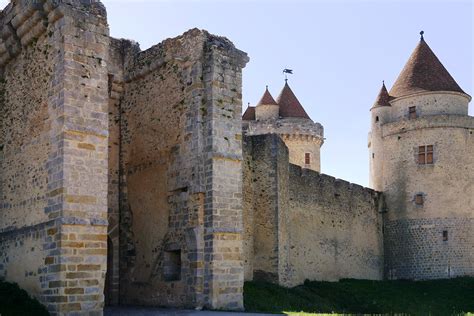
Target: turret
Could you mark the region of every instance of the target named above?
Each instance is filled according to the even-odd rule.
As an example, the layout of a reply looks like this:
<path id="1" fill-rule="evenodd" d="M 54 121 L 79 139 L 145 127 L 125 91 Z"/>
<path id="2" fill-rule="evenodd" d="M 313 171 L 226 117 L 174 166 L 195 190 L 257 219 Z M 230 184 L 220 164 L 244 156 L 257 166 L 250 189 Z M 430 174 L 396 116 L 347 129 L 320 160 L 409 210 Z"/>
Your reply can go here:
<path id="1" fill-rule="evenodd" d="M 283 118 L 287 118 L 300 119 L 311 120 L 307 113 L 290 87 L 287 80 L 285 80 L 285 84 L 282 90 L 277 99 L 277 103 L 279 104 L 280 108 L 280 116 Z"/>
<path id="2" fill-rule="evenodd" d="M 445 278 L 468 275 L 474 276 L 474 262 L 472 258 L 472 246 L 474 242 L 474 171 L 474 118 L 468 115 L 468 103 L 472 98 L 463 91 L 439 60 L 425 41 L 423 36 L 389 92 L 383 87 L 371 112 L 372 117 L 369 150 L 371 157 L 371 184 L 374 189 L 383 192 L 386 204 L 384 217 L 385 271 L 386 277 L 397 279 L 424 279 Z"/>
<path id="3" fill-rule="evenodd" d="M 408 119 L 422 116 L 439 115 L 445 114 L 452 115 L 468 115 L 468 107 L 471 97 L 464 92 L 440 61 L 428 45 L 422 36 L 420 41 L 390 91 L 390 96 L 394 99 L 392 103 L 392 120 Z"/>
<path id="4" fill-rule="evenodd" d="M 382 172 L 376 172 L 382 169 L 383 157 L 382 134 L 382 125 L 390 121 L 391 108 L 390 101 L 390 97 L 384 82 L 383 83 L 381 89 L 371 109 L 371 133 L 369 137 L 369 145 L 368 143 L 369 150 L 370 172 L 370 181 L 369 185 L 375 190 L 382 191 Z"/>
<path id="5" fill-rule="evenodd" d="M 267 86 L 265 91 L 261 99 L 257 105 L 255 109 L 255 116 L 256 120 L 261 121 L 271 120 L 275 120 L 279 118 L 279 106 L 278 104 L 271 95 L 269 91 Z"/>
<path id="6" fill-rule="evenodd" d="M 285 143 L 289 150 L 289 157 L 290 163 L 298 165 L 304 168 L 320 171 L 320 148 L 324 141 L 324 131 L 322 125 L 312 121 L 295 95 L 286 81 L 277 101 L 274 100 L 267 88 L 263 96 L 256 107 L 249 106 L 242 117 L 243 121 L 243 130 L 246 135 L 255 135 L 275 133 L 279 135 Z"/>

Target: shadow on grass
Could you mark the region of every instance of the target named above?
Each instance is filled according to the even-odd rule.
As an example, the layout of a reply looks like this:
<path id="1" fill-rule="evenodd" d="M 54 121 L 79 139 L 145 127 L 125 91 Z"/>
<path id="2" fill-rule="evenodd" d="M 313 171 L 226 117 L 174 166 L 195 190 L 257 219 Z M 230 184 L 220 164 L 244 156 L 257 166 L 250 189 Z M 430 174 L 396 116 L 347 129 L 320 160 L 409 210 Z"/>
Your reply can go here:
<path id="1" fill-rule="evenodd" d="M 246 311 L 252 312 L 280 313 L 285 312 L 291 315 L 305 315 L 305 313 L 337 313 L 345 315 L 372 315 L 376 314 L 391 315 L 473 315 L 474 309 L 474 278 L 456 278 L 456 279 L 421 281 L 408 281 L 402 280 L 396 281 L 342 280 L 338 282 L 307 282 L 303 285 L 292 288 L 286 288 L 267 283 L 247 282 L 244 288 L 244 300 Z"/>

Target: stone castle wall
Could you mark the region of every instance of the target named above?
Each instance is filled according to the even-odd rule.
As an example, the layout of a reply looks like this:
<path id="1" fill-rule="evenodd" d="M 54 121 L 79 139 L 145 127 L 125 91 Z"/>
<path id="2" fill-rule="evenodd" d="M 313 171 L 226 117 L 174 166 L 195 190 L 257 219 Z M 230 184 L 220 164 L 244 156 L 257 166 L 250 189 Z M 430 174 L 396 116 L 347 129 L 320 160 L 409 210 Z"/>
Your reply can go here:
<path id="1" fill-rule="evenodd" d="M 289 251 L 290 264 L 288 270 L 291 285 L 301 284 L 305 279 L 314 280 L 335 281 L 346 278 L 381 280 L 383 275 L 383 255 L 382 216 L 379 211 L 382 202 L 380 194 L 370 189 L 309 170 L 302 169 L 294 165 L 290 165 L 290 179 L 289 183 L 290 193 L 290 214 L 288 219 Z"/>
<path id="2" fill-rule="evenodd" d="M 241 255 L 242 242 L 241 183 L 241 70 L 246 62 L 246 56 L 234 48 L 229 41 L 198 30 L 191 30 L 182 36 L 125 58 L 123 91 L 120 104 L 119 171 L 120 175 L 119 198 L 121 216 L 120 231 L 120 302 L 127 304 L 135 304 L 242 309 L 243 267 Z"/>
<path id="3" fill-rule="evenodd" d="M 245 239 L 244 243 L 245 267 L 245 276 L 247 280 L 262 279 L 288 286 L 293 286 L 303 283 L 305 279 L 334 281 L 344 278 L 381 279 L 383 275 L 383 255 L 382 216 L 379 211 L 382 202 L 378 193 L 369 189 L 327 176 L 289 163 L 288 149 L 278 135 L 247 136 L 244 145 L 244 223 Z"/>
<path id="4" fill-rule="evenodd" d="M 243 196 L 244 226 L 244 242 L 245 276 L 246 280 L 262 280 L 282 284 L 284 275 L 282 266 L 286 261 L 286 251 L 282 251 L 286 244 L 286 218 L 288 214 L 288 150 L 278 135 L 260 135 L 258 136 L 245 137 L 243 150 L 244 154 L 244 172 L 243 176 L 244 186 Z"/>
<path id="5" fill-rule="evenodd" d="M 103 7 L 98 3 L 73 7 L 69 1 L 58 2 L 46 1 L 14 1 L 1 12 L 2 38 L 0 45 L 1 86 L 0 177 L 0 278 L 16 282 L 42 301 L 53 314 L 65 314 L 70 312 L 100 314 L 103 306 L 102 277 L 106 270 L 107 184 L 107 73 L 106 69 L 108 33 Z"/>
<path id="6" fill-rule="evenodd" d="M 320 173 L 319 151 L 324 139 L 323 126 L 306 119 L 282 119 L 265 122 L 243 122 L 247 136 L 242 139 L 242 70 L 249 58 L 226 39 L 195 29 L 141 52 L 136 42 L 109 38 L 105 7 L 98 1 L 13 1 L 0 14 L 0 225 L 0 279 L 15 282 L 40 299 L 54 315 L 101 315 L 104 303 L 171 306 L 242 310 L 244 280 L 265 280 L 292 287 L 306 280 L 337 280 L 343 278 L 381 279 L 384 265 L 387 278 L 432 278 L 473 275 L 473 223 L 474 122 L 467 114 L 466 98 L 456 93 L 443 98 L 432 94 L 419 96 L 418 103 L 402 98 L 395 114 L 382 112 L 384 121 L 372 135 L 371 148 L 379 164 L 370 171 L 384 170 L 377 180 L 385 195 Z M 434 166 L 416 165 L 416 148 L 421 145 L 435 145 Z M 386 123 L 407 116 L 406 107 L 416 103 L 422 118 Z M 414 195 L 422 193 L 424 206 L 414 205 Z M 305 153 L 311 153 L 311 164 L 305 163 Z"/>
<path id="7" fill-rule="evenodd" d="M 4 31 L 0 45 L 0 106 L 2 110 L 0 140 L 0 278 L 18 283 L 43 302 L 53 314 L 102 314 L 105 287 L 108 304 L 127 303 L 232 309 L 243 309 L 242 208 L 241 98 L 242 70 L 249 58 L 226 39 L 195 29 L 143 52 L 133 42 L 109 38 L 105 10 L 100 2 L 51 1 L 13 2 L 0 14 Z"/>

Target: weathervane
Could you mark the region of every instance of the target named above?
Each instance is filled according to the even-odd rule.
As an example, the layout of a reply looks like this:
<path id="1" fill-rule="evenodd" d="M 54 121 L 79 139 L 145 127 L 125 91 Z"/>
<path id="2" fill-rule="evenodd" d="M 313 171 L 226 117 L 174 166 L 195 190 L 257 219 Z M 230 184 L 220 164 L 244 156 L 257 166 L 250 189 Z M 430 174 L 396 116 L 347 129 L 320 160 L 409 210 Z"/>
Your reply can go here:
<path id="1" fill-rule="evenodd" d="M 422 32 L 421 30 L 419 34 L 421 35 L 421 40 L 424 40 L 424 36 L 422 35 L 424 35 L 424 31 L 422 29 Z"/>
<path id="2" fill-rule="evenodd" d="M 288 79 L 287 76 L 289 74 L 293 74 L 293 70 L 291 69 L 285 68 L 283 71 L 283 72 L 285 75 L 285 81 L 286 83 Z"/>

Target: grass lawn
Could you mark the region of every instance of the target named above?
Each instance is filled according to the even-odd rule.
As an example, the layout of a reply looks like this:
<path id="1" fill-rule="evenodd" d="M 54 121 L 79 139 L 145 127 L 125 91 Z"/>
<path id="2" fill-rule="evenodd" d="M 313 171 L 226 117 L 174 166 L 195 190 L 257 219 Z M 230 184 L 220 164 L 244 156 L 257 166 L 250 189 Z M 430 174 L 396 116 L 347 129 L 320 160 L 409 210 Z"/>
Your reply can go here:
<path id="1" fill-rule="evenodd" d="M 303 285 L 293 288 L 286 288 L 267 283 L 247 282 L 244 289 L 244 300 L 246 311 L 255 312 L 280 313 L 286 313 L 293 316 L 300 316 L 320 313 L 319 315 L 326 313 L 355 314 L 426 315 L 469 315 L 474 316 L 474 307 L 474 278 L 457 278 L 446 280 L 420 281 L 379 281 L 357 280 L 342 280 L 338 282 L 307 282 Z"/>
<path id="2" fill-rule="evenodd" d="M 33 315 L 36 316 L 49 316 L 49 314 L 45 307 L 38 302 L 37 300 L 30 297 L 27 292 L 19 288 L 17 284 L 15 284 L 4 282 L 0 282 L 0 315 L 3 316 Z"/>

